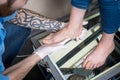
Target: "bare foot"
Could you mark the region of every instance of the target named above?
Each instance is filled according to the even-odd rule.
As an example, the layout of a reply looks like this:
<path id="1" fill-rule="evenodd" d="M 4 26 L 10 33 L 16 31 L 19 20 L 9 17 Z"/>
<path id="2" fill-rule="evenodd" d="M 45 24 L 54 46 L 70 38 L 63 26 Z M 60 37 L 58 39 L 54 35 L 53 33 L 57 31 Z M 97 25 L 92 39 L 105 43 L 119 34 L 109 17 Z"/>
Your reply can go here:
<path id="1" fill-rule="evenodd" d="M 42 40 L 44 44 L 50 44 L 57 43 L 69 38 L 73 39 L 77 37 L 81 34 L 82 28 L 72 29 L 68 29 L 66 26 L 65 28 L 59 31 L 60 32 L 52 33 L 46 37 Z"/>
<path id="2" fill-rule="evenodd" d="M 114 45 L 114 40 L 113 42 L 114 34 L 107 34 L 103 33 L 103 36 L 100 41 L 98 45 L 94 51 L 89 55 L 87 57 L 84 61 L 83 64 L 83 68 L 88 69 L 93 69 L 97 68 L 101 66 L 105 63 L 106 59 L 111 52 L 113 51 L 115 46 Z"/>

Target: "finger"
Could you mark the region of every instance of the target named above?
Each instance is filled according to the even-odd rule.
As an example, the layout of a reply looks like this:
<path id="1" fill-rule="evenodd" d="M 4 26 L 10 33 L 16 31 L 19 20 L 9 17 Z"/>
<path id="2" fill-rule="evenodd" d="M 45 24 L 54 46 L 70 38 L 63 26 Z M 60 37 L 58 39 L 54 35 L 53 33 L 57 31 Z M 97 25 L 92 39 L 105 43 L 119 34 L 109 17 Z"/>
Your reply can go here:
<path id="1" fill-rule="evenodd" d="M 84 36 L 86 35 L 87 31 L 87 29 L 83 28 L 81 36 L 85 37 Z"/>
<path id="2" fill-rule="evenodd" d="M 76 36 L 76 41 L 84 39 L 86 35 L 87 31 L 87 29 L 83 28 L 82 32 L 81 33 L 77 38 Z"/>
<path id="3" fill-rule="evenodd" d="M 78 37 L 77 36 L 75 40 L 78 41 L 81 39 Z"/>

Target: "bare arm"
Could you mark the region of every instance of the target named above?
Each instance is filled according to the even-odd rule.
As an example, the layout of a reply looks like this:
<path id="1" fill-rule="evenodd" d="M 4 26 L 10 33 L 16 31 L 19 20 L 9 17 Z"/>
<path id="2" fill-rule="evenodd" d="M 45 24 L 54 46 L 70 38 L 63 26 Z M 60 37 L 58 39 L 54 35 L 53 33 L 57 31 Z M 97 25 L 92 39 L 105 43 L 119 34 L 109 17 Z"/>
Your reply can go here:
<path id="1" fill-rule="evenodd" d="M 46 30 L 54 32 L 57 31 L 65 26 L 65 23 L 57 21 L 58 20 L 51 19 L 41 15 L 32 11 L 27 9 L 22 8 L 18 10 L 18 13 L 16 17 L 12 20 L 9 22 L 20 26 L 29 27 L 27 28 L 37 29 Z"/>
<path id="2" fill-rule="evenodd" d="M 33 67 L 34 65 L 38 63 L 41 59 L 40 58 L 37 54 L 35 54 L 31 55 L 31 56 L 27 58 L 15 65 L 7 69 L 3 72 L 3 74 L 9 76 L 10 80 L 22 80 Z"/>
<path id="3" fill-rule="evenodd" d="M 42 59 L 49 54 L 51 54 L 55 51 L 61 50 L 67 48 L 63 45 L 67 42 L 69 41 L 67 40 L 63 41 L 63 42 L 51 45 L 44 45 L 37 48 L 33 53 L 33 54 L 22 61 L 5 70 L 3 73 L 3 75 L 7 75 L 10 79 L 11 80 L 22 80 L 33 67 L 35 64 L 36 64 Z"/>

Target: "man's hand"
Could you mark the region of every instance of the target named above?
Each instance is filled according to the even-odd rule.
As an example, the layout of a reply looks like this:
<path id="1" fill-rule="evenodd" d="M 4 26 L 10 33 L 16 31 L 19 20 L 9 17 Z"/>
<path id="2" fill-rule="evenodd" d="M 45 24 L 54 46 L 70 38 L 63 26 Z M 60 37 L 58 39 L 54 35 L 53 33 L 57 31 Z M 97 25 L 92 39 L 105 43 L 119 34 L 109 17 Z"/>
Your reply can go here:
<path id="1" fill-rule="evenodd" d="M 65 43 L 69 41 L 71 39 L 67 39 L 59 43 L 47 45 L 44 45 L 40 47 L 33 52 L 34 53 L 38 54 L 41 58 L 42 59 L 49 54 L 50 54 L 56 51 L 61 50 L 66 48 L 65 45 Z"/>

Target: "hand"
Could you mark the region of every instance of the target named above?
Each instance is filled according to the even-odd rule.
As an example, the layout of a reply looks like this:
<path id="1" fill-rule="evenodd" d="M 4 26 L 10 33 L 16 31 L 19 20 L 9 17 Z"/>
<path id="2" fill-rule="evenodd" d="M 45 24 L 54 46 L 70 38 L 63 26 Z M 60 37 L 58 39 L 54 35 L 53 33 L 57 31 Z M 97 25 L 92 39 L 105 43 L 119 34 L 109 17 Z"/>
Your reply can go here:
<path id="1" fill-rule="evenodd" d="M 66 45 L 64 44 L 70 40 L 71 39 L 67 39 L 59 43 L 54 44 L 46 45 L 41 46 L 34 51 L 33 53 L 34 53 L 41 57 L 41 59 L 42 59 L 49 54 L 50 54 L 61 49 L 61 50 L 67 48 L 63 45 Z"/>
<path id="2" fill-rule="evenodd" d="M 77 40 L 75 41 L 82 40 L 85 38 L 87 31 L 87 29 L 83 28 L 81 33 L 78 37 L 74 38 Z"/>

